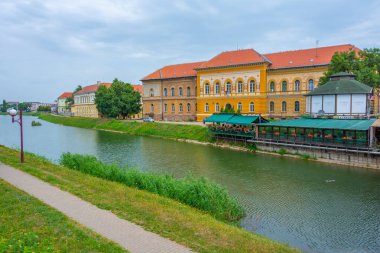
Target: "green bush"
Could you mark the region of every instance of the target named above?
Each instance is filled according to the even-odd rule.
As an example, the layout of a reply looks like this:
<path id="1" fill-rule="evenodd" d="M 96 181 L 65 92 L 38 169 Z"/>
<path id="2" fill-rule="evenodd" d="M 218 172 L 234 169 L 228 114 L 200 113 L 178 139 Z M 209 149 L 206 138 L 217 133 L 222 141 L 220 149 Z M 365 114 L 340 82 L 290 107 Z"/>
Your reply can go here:
<path id="1" fill-rule="evenodd" d="M 60 162 L 63 166 L 89 174 L 101 178 L 117 182 L 122 183 L 128 186 L 155 193 L 178 201 L 204 211 L 221 220 L 228 221 L 237 221 L 242 218 L 245 214 L 244 210 L 234 198 L 230 196 L 226 189 L 215 183 L 205 178 L 197 178 L 193 176 L 187 176 L 181 179 L 177 179 L 172 176 L 166 175 L 160 175 L 153 173 L 139 171 L 135 169 L 125 168 L 121 168 L 115 164 L 109 165 L 100 162 L 96 157 L 65 153 L 61 157 Z"/>
<path id="2" fill-rule="evenodd" d="M 284 149 L 282 148 L 278 150 L 277 153 L 281 155 L 287 154 L 287 151 Z"/>

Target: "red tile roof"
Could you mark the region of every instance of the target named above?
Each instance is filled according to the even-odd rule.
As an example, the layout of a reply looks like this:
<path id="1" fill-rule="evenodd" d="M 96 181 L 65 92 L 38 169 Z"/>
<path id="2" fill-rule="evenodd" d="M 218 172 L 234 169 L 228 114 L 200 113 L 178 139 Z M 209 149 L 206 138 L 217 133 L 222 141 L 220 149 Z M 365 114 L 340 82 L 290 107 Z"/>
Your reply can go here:
<path id="1" fill-rule="evenodd" d="M 317 49 L 315 48 L 300 50 L 280 52 L 276 53 L 264 54 L 272 63 L 269 67 L 269 69 L 286 68 L 300 67 L 304 67 L 318 65 L 327 65 L 330 63 L 331 59 L 335 52 L 341 52 L 350 50 L 361 51 L 358 48 L 350 44 L 340 45 L 333 46 L 321 47 Z"/>
<path id="2" fill-rule="evenodd" d="M 63 99 L 71 97 L 73 94 L 72 92 L 65 92 L 61 94 L 58 98 L 59 99 Z"/>
<path id="3" fill-rule="evenodd" d="M 144 92 L 143 91 L 143 86 L 140 84 L 136 84 L 138 85 L 132 85 L 135 92 L 136 91 L 140 93 Z"/>
<path id="4" fill-rule="evenodd" d="M 267 59 L 262 55 L 256 51 L 252 49 L 246 49 L 242 50 L 222 52 L 210 60 L 208 61 L 203 63 L 200 67 L 200 69 L 207 68 L 211 68 L 227 66 L 236 65 L 240 65 L 256 63 L 261 63 L 268 62 L 268 59 Z"/>
<path id="5" fill-rule="evenodd" d="M 163 79 L 174 78 L 185 77 L 196 76 L 196 72 L 194 69 L 200 66 L 200 65 L 205 62 L 195 62 L 191 63 L 188 63 L 172 65 L 166 66 L 150 74 L 142 79 L 143 81 L 146 80 Z"/>
<path id="6" fill-rule="evenodd" d="M 88 93 L 95 92 L 98 90 L 99 86 L 100 86 L 104 85 L 103 86 L 109 87 L 113 84 L 111 83 L 102 83 L 98 84 L 95 84 L 83 87 L 82 90 L 79 91 L 74 94 L 77 95 L 84 94 Z"/>

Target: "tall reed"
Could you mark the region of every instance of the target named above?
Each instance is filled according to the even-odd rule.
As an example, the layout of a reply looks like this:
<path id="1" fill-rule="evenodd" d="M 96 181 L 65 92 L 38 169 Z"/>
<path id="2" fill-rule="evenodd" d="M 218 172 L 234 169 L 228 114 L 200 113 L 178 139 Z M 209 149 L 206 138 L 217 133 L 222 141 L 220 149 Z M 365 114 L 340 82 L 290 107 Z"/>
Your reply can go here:
<path id="1" fill-rule="evenodd" d="M 108 180 L 125 184 L 125 185 L 158 194 L 178 201 L 206 212 L 218 219 L 226 221 L 237 221 L 242 218 L 245 214 L 244 210 L 238 202 L 229 194 L 225 188 L 205 178 L 201 177 L 187 176 L 180 179 L 175 178 L 169 175 L 161 175 L 149 172 L 142 172 L 135 169 L 126 168 L 122 168 L 114 164 L 109 165 L 103 163 L 93 156 L 89 156 L 67 153 L 61 155 L 60 163 L 65 167 Z"/>

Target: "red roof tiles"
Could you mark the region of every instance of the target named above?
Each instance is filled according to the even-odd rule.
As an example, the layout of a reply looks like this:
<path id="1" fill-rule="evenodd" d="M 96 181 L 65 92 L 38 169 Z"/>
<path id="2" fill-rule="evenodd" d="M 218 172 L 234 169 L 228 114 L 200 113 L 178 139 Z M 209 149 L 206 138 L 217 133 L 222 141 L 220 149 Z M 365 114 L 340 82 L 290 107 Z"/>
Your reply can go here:
<path id="1" fill-rule="evenodd" d="M 102 83 L 98 84 L 95 84 L 83 87 L 82 90 L 79 91 L 75 93 L 75 95 L 79 95 L 88 93 L 95 92 L 98 90 L 99 86 L 100 86 L 104 85 L 103 86 L 109 87 L 113 84 L 111 83 Z"/>
<path id="2" fill-rule="evenodd" d="M 227 66 L 236 65 L 240 65 L 256 63 L 261 63 L 268 62 L 268 59 L 267 59 L 256 51 L 252 49 L 246 49 L 244 50 L 231 51 L 223 52 L 221 53 L 210 60 L 206 62 L 203 63 L 200 67 L 200 69 L 206 68 L 210 68 Z"/>
<path id="3" fill-rule="evenodd" d="M 63 99 L 71 97 L 73 94 L 72 92 L 65 92 L 61 94 L 58 98 L 59 99 Z"/>
<path id="4" fill-rule="evenodd" d="M 282 52 L 266 54 L 265 55 L 272 63 L 269 67 L 270 69 L 285 68 L 304 67 L 318 65 L 327 65 L 330 63 L 331 59 L 335 52 L 341 52 L 350 50 L 361 51 L 356 47 L 347 43 L 346 45 L 341 45 L 316 48 L 300 50 Z"/>
<path id="5" fill-rule="evenodd" d="M 166 66 L 150 74 L 142 79 L 143 80 L 165 79 L 172 78 L 174 78 L 196 76 L 196 72 L 194 69 L 200 66 L 203 62 L 196 62 L 192 63 L 189 63 L 172 65 Z"/>
<path id="6" fill-rule="evenodd" d="M 140 84 L 136 85 L 132 85 L 132 86 L 135 92 L 136 91 L 140 93 L 144 92 L 143 91 L 143 86 Z"/>

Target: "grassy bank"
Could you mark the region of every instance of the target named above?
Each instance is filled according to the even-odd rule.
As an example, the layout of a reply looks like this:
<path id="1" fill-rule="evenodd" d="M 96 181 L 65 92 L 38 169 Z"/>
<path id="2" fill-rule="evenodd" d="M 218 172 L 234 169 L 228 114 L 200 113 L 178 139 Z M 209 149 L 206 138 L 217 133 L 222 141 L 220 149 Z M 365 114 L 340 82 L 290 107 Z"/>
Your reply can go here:
<path id="1" fill-rule="evenodd" d="M 105 180 L 74 170 L 61 166 L 53 164 L 42 158 L 26 153 L 26 164 L 20 164 L 18 151 L 0 146 L 0 161 L 22 170 L 75 195 L 103 209 L 109 210 L 121 218 L 131 221 L 142 226 L 146 229 L 184 245 L 198 252 L 298 252 L 287 246 L 220 221 L 207 214 L 189 206 L 161 196 L 126 186 L 122 184 Z"/>
<path id="2" fill-rule="evenodd" d="M 108 119 L 98 119 L 74 117 L 65 117 L 48 114 L 44 114 L 39 116 L 40 119 L 53 123 L 76 127 L 97 129 L 104 130 L 118 131 L 134 135 L 163 137 L 167 138 L 195 140 L 205 142 L 211 141 L 211 136 L 209 136 L 207 128 L 196 125 L 184 125 L 148 122 L 125 121 Z"/>
<path id="3" fill-rule="evenodd" d="M 0 252 L 126 252 L 115 244 L 99 236 L 90 230 L 85 228 L 71 220 L 59 212 L 49 207 L 38 200 L 24 193 L 0 179 L 0 194 L 1 198 L 0 205 Z"/>
<path id="4" fill-rule="evenodd" d="M 225 221 L 232 222 L 240 220 L 244 215 L 244 210 L 236 200 L 236 199 L 230 196 L 226 189 L 215 183 L 205 178 L 197 178 L 192 176 L 188 176 L 181 179 L 177 179 L 172 176 L 140 171 L 126 167 L 122 168 L 114 164 L 110 165 L 105 164 L 98 160 L 93 156 L 88 156 L 66 153 L 61 156 L 60 163 L 66 167 L 72 169 L 101 178 L 116 182 L 139 189 L 148 191 L 166 197 L 173 199 L 206 212 L 218 219 Z"/>

